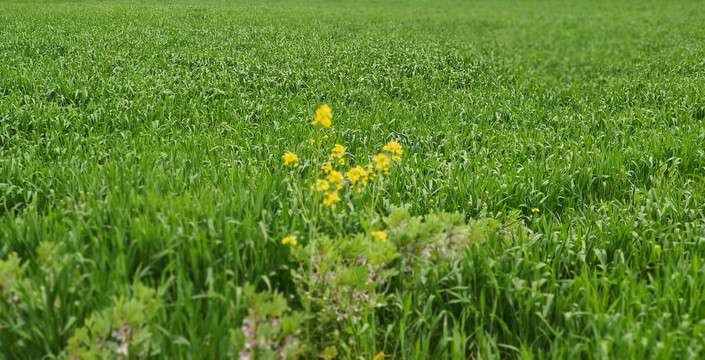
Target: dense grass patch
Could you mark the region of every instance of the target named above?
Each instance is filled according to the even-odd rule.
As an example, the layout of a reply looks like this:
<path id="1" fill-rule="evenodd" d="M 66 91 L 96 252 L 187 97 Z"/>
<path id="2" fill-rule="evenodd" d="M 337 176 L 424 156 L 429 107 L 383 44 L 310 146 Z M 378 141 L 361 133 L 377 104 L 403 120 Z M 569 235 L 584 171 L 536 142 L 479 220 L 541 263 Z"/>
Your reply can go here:
<path id="1" fill-rule="evenodd" d="M 296 336 L 305 345 L 304 358 L 334 345 L 340 358 L 372 358 L 380 352 L 398 358 L 705 358 L 705 103 L 705 14 L 699 1 L 574 1 L 412 1 L 327 2 L 323 1 L 194 2 L 0 1 L 0 359 L 60 357 L 78 332 L 90 333 L 91 320 L 119 328 L 121 314 L 140 314 L 128 323 L 150 334 L 139 350 L 167 358 L 225 358 L 244 340 L 238 335 L 244 319 L 255 319 L 253 300 L 287 310 L 259 310 L 268 321 L 280 315 L 306 329 Z M 384 261 L 398 271 L 376 289 L 387 304 L 365 315 L 365 327 L 346 319 L 328 330 L 338 338 L 313 337 L 293 249 L 310 244 L 311 226 L 301 219 L 302 204 L 292 200 L 292 174 L 281 162 L 286 151 L 299 153 L 303 185 L 314 167 L 309 146 L 315 109 L 326 102 L 334 112 L 330 144 L 345 144 L 349 163 L 364 164 L 391 139 L 400 142 L 405 152 L 374 203 L 374 213 L 387 217 L 395 206 L 406 206 L 411 217 L 442 211 L 461 212 L 476 238 L 450 258 L 405 273 L 406 255 Z M 350 202 L 350 219 L 314 232 L 336 241 L 368 243 L 354 235 L 370 230 L 361 203 Z M 449 231 L 430 217 L 418 221 L 430 227 L 409 238 L 430 240 Z M 282 245 L 281 238 L 298 233 L 300 245 Z M 253 295 L 248 283 L 260 292 L 277 291 L 284 296 Z M 406 244 L 390 235 L 390 242 L 400 252 Z M 291 331 L 272 332 L 283 344 Z"/>

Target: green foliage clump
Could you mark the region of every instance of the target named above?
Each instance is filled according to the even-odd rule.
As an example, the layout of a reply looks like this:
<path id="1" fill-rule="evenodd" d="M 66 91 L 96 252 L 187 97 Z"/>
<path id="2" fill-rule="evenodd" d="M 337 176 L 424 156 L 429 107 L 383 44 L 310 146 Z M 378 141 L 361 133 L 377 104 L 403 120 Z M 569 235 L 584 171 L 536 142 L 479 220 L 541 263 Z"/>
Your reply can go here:
<path id="1" fill-rule="evenodd" d="M 277 359 L 297 359 L 302 350 L 303 345 L 297 337 L 303 332 L 301 327 L 304 320 L 304 314 L 291 310 L 282 294 L 270 291 L 262 292 L 256 292 L 254 286 L 248 284 L 243 289 L 247 314 L 242 321 L 242 328 L 235 330 L 231 330 L 231 354 L 241 360 L 252 359 L 272 360 Z"/>
<path id="2" fill-rule="evenodd" d="M 24 275 L 26 264 L 22 264 L 16 253 L 11 253 L 6 260 L 0 260 L 0 315 L 4 318 L 13 316 L 11 313 L 22 307 L 20 295 L 26 285 Z"/>
<path id="3" fill-rule="evenodd" d="M 67 352 L 69 357 L 82 360 L 105 359 L 148 358 L 160 353 L 160 341 L 156 326 L 153 321 L 162 309 L 161 295 L 155 290 L 138 283 L 133 288 L 130 298 L 121 297 L 116 299 L 113 306 L 92 314 L 86 320 L 84 326 L 75 330 L 73 335 L 68 341 Z"/>

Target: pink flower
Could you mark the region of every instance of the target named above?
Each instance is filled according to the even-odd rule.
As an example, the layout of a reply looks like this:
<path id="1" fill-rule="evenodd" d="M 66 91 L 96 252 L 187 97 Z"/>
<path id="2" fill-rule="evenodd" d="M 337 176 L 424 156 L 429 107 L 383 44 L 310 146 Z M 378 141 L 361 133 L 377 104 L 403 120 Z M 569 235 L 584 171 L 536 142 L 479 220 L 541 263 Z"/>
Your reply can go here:
<path id="1" fill-rule="evenodd" d="M 243 333 L 244 333 L 248 336 L 252 337 L 254 336 L 256 332 L 255 328 L 250 327 L 246 326 L 243 326 L 242 329 Z"/>
<path id="2" fill-rule="evenodd" d="M 245 343 L 244 345 L 246 349 L 250 349 L 258 347 L 262 347 L 262 344 L 258 341 L 256 340 L 252 340 L 252 341 Z"/>

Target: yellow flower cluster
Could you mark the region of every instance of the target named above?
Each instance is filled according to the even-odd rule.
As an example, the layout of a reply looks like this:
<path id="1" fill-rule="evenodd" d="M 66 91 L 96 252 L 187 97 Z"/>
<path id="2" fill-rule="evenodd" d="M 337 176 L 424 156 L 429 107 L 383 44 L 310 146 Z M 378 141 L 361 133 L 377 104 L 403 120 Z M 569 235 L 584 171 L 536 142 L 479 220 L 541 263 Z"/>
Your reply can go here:
<path id="1" fill-rule="evenodd" d="M 342 167 L 345 163 L 346 147 L 340 144 L 335 144 L 330 150 L 327 161 L 321 165 L 318 165 L 324 174 L 315 180 L 310 189 L 320 194 L 322 204 L 334 208 L 343 195 L 340 191 L 346 186 L 350 190 L 354 190 L 359 193 L 378 178 L 382 178 L 389 173 L 389 167 L 393 162 L 401 160 L 400 156 L 403 152 L 401 145 L 395 141 L 390 141 L 383 147 L 381 152 L 374 156 L 368 164 L 363 166 L 359 165 L 349 167 L 346 172 Z M 315 118 L 311 124 L 316 125 L 320 124 L 324 128 L 330 127 L 332 123 L 332 110 L 329 106 L 324 104 L 316 110 Z M 299 158 L 295 153 L 287 152 L 283 155 L 284 166 L 297 167 L 299 163 Z M 318 145 L 313 147 L 316 155 L 320 155 L 321 146 L 329 136 L 323 133 L 323 136 L 308 140 L 310 145 Z M 369 234 L 383 242 L 387 243 L 387 233 L 380 231 L 373 231 Z M 297 245 L 296 236 L 290 235 L 281 239 L 282 244 Z M 372 203 L 375 201 L 376 191 L 372 191 Z M 539 212 L 536 208 L 531 212 Z"/>
<path id="2" fill-rule="evenodd" d="M 327 128 L 331 126 L 332 110 L 328 105 L 324 104 L 316 110 L 316 115 L 314 121 L 310 124 L 314 125 L 319 124 Z"/>
<path id="3" fill-rule="evenodd" d="M 342 189 L 343 176 L 342 175 L 339 171 L 333 170 L 331 171 L 330 171 L 326 177 L 326 180 L 332 184 L 334 184 L 338 190 Z"/>
<path id="4" fill-rule="evenodd" d="M 285 166 L 290 166 L 297 167 L 298 165 L 298 157 L 295 153 L 288 152 L 283 155 L 284 163 Z"/>
<path id="5" fill-rule="evenodd" d="M 335 209 L 335 203 L 341 200 L 337 191 L 342 189 L 345 179 L 342 173 L 334 168 L 334 163 L 329 162 L 321 166 L 321 169 L 326 173 L 324 181 L 321 179 L 317 180 L 317 184 L 322 181 L 323 181 L 328 185 L 324 188 L 317 186 L 311 188 L 319 191 L 323 191 L 323 205 L 330 205 Z M 337 143 L 331 150 L 329 160 L 333 160 L 337 159 L 336 164 L 344 164 L 345 147 Z M 327 191 L 333 187 L 336 188 L 331 191 Z"/>
<path id="6" fill-rule="evenodd" d="M 343 175 L 338 171 L 333 169 L 333 166 L 329 163 L 322 165 L 321 169 L 326 173 L 325 181 L 329 182 L 331 185 L 335 186 L 338 190 L 342 189 Z"/>
<path id="7" fill-rule="evenodd" d="M 380 153 L 377 155 L 372 159 L 375 163 L 375 167 L 378 169 L 383 169 L 387 174 L 388 170 L 389 158 L 386 154 L 382 153 Z"/>
<path id="8" fill-rule="evenodd" d="M 324 178 L 317 179 L 314 184 L 310 186 L 311 190 L 321 192 L 323 196 L 323 204 L 334 207 L 337 202 L 342 201 L 338 192 L 348 183 L 350 190 L 355 189 L 358 194 L 381 173 L 385 175 L 389 174 L 389 166 L 392 161 L 400 160 L 400 156 L 403 152 L 400 144 L 394 140 L 385 145 L 380 153 L 373 157 L 371 163 L 364 167 L 358 165 L 350 168 L 345 174 L 335 168 L 345 163 L 346 148 L 340 144 L 335 144 L 330 151 L 329 161 L 321 166 L 325 174 Z M 323 105 L 316 110 L 316 116 L 311 125 L 319 124 L 324 127 L 331 127 L 332 109 L 327 105 Z M 288 152 L 283 157 L 285 166 L 297 167 L 299 160 L 296 154 Z M 316 140 L 310 140 L 310 144 L 314 144 Z M 323 139 L 329 138 L 326 134 Z"/>
<path id="9" fill-rule="evenodd" d="M 297 243 L 296 237 L 294 235 L 290 235 L 288 236 L 283 238 L 281 241 L 282 244 L 286 244 L 291 243 L 292 245 L 296 245 Z"/>
<path id="10" fill-rule="evenodd" d="M 386 242 L 387 240 L 387 235 L 385 232 L 379 231 L 373 231 L 372 230 L 371 235 L 378 238 L 383 242 Z"/>
<path id="11" fill-rule="evenodd" d="M 341 200 L 337 192 L 325 192 L 324 195 L 323 204 L 325 205 L 329 205 L 334 208 L 336 207 L 335 203 L 340 201 Z"/>
<path id="12" fill-rule="evenodd" d="M 321 191 L 323 192 L 323 204 L 335 208 L 337 202 L 341 200 L 336 190 L 342 189 L 344 180 L 342 173 L 334 169 L 332 163 L 326 163 L 320 167 L 326 174 L 325 179 L 319 179 L 316 181 L 316 185 L 311 187 L 312 190 Z M 335 156 L 341 160 L 344 153 L 344 146 L 336 144 L 332 151 L 332 156 Z"/>
<path id="13" fill-rule="evenodd" d="M 350 189 L 353 189 L 357 184 L 357 191 L 359 194 L 362 190 L 362 188 L 366 186 L 369 180 L 369 177 L 367 171 L 359 165 L 352 168 L 346 173 L 346 177 L 350 180 L 351 186 L 350 184 Z"/>
<path id="14" fill-rule="evenodd" d="M 403 152 L 403 150 L 398 142 L 394 141 L 392 141 L 388 143 L 383 147 L 383 151 L 385 151 L 391 154 L 391 159 L 394 161 L 400 160 L 400 156 Z"/>
<path id="15" fill-rule="evenodd" d="M 346 179 L 349 181 L 349 190 L 356 189 L 357 193 L 361 193 L 363 188 L 368 185 L 369 182 L 374 180 L 378 174 L 377 171 L 381 171 L 386 176 L 389 172 L 390 161 L 399 160 L 403 150 L 398 142 L 393 141 L 388 143 L 383 147 L 383 151 L 372 158 L 372 163 L 368 164 L 366 169 L 358 165 L 349 169 L 345 176 L 334 168 L 335 163 L 325 163 L 321 168 L 326 174 L 325 180 L 319 180 L 316 182 L 326 181 L 326 188 L 324 189 L 317 185 L 310 188 L 320 191 L 325 191 L 324 205 L 333 204 L 341 199 L 337 193 L 328 192 L 328 185 L 333 186 L 338 190 L 342 189 L 344 183 Z M 336 164 L 344 164 L 345 147 L 337 143 L 332 149 L 328 160 L 333 160 L 337 159 Z"/>
<path id="16" fill-rule="evenodd" d="M 390 141 L 382 148 L 383 152 L 379 153 L 372 159 L 374 163 L 374 167 L 378 170 L 382 170 L 384 175 L 388 175 L 389 171 L 388 167 L 391 161 L 397 161 L 401 159 L 400 155 L 403 153 L 403 150 L 398 142 L 394 141 Z"/>
<path id="17" fill-rule="evenodd" d="M 327 191 L 330 187 L 330 185 L 328 181 L 322 179 L 318 179 L 315 184 L 316 185 L 311 186 L 311 190 L 322 191 Z"/>
<path id="18" fill-rule="evenodd" d="M 336 144 L 331 151 L 331 155 L 329 156 L 329 160 L 333 160 L 337 158 L 337 162 L 342 165 L 343 163 L 344 165 L 344 161 L 343 157 L 345 153 L 345 149 L 344 145 Z"/>

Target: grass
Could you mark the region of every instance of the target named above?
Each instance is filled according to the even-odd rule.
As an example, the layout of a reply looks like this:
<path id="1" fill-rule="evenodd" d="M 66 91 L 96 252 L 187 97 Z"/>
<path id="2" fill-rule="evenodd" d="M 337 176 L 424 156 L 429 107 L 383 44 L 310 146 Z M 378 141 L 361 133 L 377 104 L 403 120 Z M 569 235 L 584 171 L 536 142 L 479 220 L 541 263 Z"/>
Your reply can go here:
<path id="1" fill-rule="evenodd" d="M 12 252 L 23 262 L 24 298 L 14 300 L 9 269 L 0 286 L 0 359 L 61 357 L 69 339 L 91 315 L 130 297 L 137 281 L 162 291 L 163 305 L 150 321 L 163 358 L 223 358 L 247 310 L 240 288 L 246 283 L 279 290 L 300 311 L 290 248 L 279 243 L 282 236 L 309 231 L 290 199 L 289 171 L 282 168 L 282 156 L 287 150 L 305 154 L 315 108 L 326 102 L 334 109 L 332 141 L 345 144 L 351 160 L 363 162 L 389 140 L 399 140 L 406 152 L 376 207 L 382 215 L 405 203 L 415 216 L 438 210 L 465 212 L 468 218 L 505 218 L 518 209 L 531 236 L 491 237 L 467 247 L 462 258 L 430 267 L 423 283 L 385 287 L 390 302 L 368 324 L 372 329 L 350 335 L 351 350 L 337 343 L 342 358 L 371 358 L 380 351 L 395 358 L 703 358 L 705 354 L 705 98 L 705 14 L 699 1 L 520 1 L 367 1 L 342 3 L 324 1 L 204 2 L 0 1 L 0 258 L 8 269 Z M 360 230 L 353 221 L 337 232 L 320 229 L 331 236 Z M 61 244 L 48 255 L 37 249 L 42 244 Z M 318 350 L 331 344 L 302 339 Z M 302 172 L 312 166 L 302 157 Z"/>

